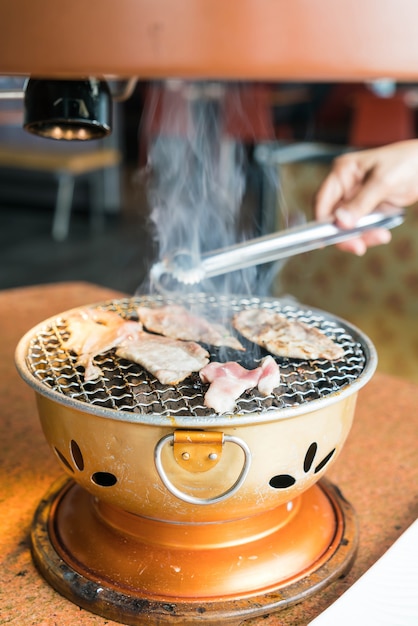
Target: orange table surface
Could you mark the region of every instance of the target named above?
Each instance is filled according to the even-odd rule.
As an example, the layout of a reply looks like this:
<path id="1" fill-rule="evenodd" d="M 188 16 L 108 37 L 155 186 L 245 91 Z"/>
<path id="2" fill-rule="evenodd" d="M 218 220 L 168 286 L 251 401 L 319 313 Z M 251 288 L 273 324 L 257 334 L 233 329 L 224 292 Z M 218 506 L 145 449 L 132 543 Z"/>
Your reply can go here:
<path id="1" fill-rule="evenodd" d="M 63 473 L 43 437 L 36 410 L 34 393 L 20 378 L 14 366 L 14 352 L 19 339 L 36 324 L 54 315 L 74 307 L 118 297 L 122 294 L 89 283 L 69 282 L 0 291 L 0 328 L 1 348 L 0 371 L 0 477 L 0 624 L 45 626 L 110 625 L 116 623 L 87 612 L 62 597 L 43 580 L 32 563 L 29 544 L 29 533 L 34 511 L 48 488 Z M 377 373 L 359 394 L 353 427 L 339 458 L 326 476 L 337 485 L 356 511 L 360 530 L 359 551 L 349 573 L 302 603 L 265 617 L 251 618 L 244 623 L 248 626 L 302 626 L 307 624 L 345 591 L 377 560 L 418 516 L 417 486 L 418 482 L 418 387 L 411 382 Z"/>

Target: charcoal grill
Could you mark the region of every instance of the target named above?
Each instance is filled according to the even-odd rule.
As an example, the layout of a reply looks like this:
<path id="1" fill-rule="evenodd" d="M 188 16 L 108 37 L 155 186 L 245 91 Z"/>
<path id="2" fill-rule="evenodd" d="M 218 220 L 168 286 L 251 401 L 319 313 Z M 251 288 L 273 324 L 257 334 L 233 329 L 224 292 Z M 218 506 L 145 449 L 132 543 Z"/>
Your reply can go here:
<path id="1" fill-rule="evenodd" d="M 234 412 L 218 415 L 203 405 L 205 386 L 196 374 L 177 386 L 164 386 L 138 365 L 119 358 L 112 350 L 94 359 L 103 374 L 98 380 L 85 382 L 82 368 L 75 367 L 76 356 L 66 349 L 68 311 L 43 322 L 21 339 L 15 356 L 20 375 L 35 391 L 39 415 L 45 435 L 66 476 L 53 485 L 36 512 L 32 532 L 33 557 L 42 574 L 62 594 L 91 611 L 127 624 L 241 623 L 243 619 L 277 610 L 307 597 L 345 572 L 353 560 L 358 540 L 354 510 L 323 476 L 338 456 L 351 427 L 358 390 L 371 378 L 376 366 L 376 353 L 369 339 L 352 325 L 323 311 L 314 310 L 286 300 L 188 294 L 180 303 L 211 320 L 228 324 L 234 313 L 248 307 L 267 308 L 319 328 L 344 348 L 345 357 L 338 361 L 277 359 L 281 369 L 281 385 L 267 398 L 253 390 L 238 398 Z M 163 296 L 144 296 L 98 303 L 92 307 L 115 311 L 127 319 L 136 319 L 136 306 L 160 306 L 180 301 Z M 208 347 L 212 360 L 236 360 L 249 369 L 257 366 L 266 352 L 243 339 L 246 352 Z"/>
<path id="2" fill-rule="evenodd" d="M 97 357 L 94 362 L 99 365 L 104 375 L 97 381 L 84 383 L 83 370 L 77 371 L 74 366 L 77 357 L 65 348 L 64 341 L 68 336 L 65 314 L 40 326 L 38 332 L 34 334 L 27 357 L 28 369 L 31 375 L 42 387 L 65 397 L 60 400 L 65 403 L 69 399 L 100 408 L 145 415 L 156 415 L 162 418 L 173 416 L 177 418 L 210 417 L 213 412 L 203 404 L 205 386 L 197 375 L 176 386 L 162 385 L 137 364 L 119 359 L 113 351 Z M 276 300 L 253 298 L 221 298 L 201 296 L 182 299 L 184 305 L 204 312 L 210 321 L 230 320 L 233 314 L 245 307 L 257 307 L 281 313 L 289 319 L 298 320 L 317 327 L 343 347 L 345 352 L 345 360 L 332 363 L 324 360 L 307 361 L 276 358 L 280 365 L 282 382 L 279 388 L 267 399 L 252 392 L 238 400 L 235 413 L 241 418 L 247 414 L 252 422 L 258 412 L 265 412 L 300 406 L 339 391 L 360 378 L 366 366 L 368 356 L 362 345 L 359 333 L 345 323 L 327 314 Z M 267 352 L 240 337 L 246 351 L 242 353 L 229 348 L 214 348 L 206 344 L 212 360 L 233 360 L 248 368 L 256 368 Z M 179 301 L 161 296 L 130 298 L 99 304 L 98 308 L 116 312 L 126 319 L 138 319 L 134 309 L 139 306 L 157 307 Z M 216 424 L 223 418 L 215 416 Z M 124 412 L 122 419 L 127 419 Z"/>

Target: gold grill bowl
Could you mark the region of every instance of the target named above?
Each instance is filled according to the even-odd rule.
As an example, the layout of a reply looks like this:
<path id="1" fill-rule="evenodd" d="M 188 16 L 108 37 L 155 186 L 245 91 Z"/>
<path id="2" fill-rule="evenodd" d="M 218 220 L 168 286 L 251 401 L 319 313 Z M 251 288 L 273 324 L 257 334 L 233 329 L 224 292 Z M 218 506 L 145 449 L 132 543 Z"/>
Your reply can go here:
<path id="1" fill-rule="evenodd" d="M 337 458 L 351 427 L 358 390 L 371 378 L 376 366 L 376 353 L 369 339 L 348 323 L 327 313 L 276 299 L 214 296 L 190 295 L 182 304 L 203 312 L 209 320 L 225 322 L 236 312 L 249 307 L 267 308 L 316 326 L 344 348 L 345 358 L 332 363 L 324 360 L 306 361 L 277 358 L 281 369 L 281 385 L 266 399 L 251 391 L 238 398 L 234 414 L 217 415 L 203 405 L 205 387 L 196 374 L 175 387 L 163 386 L 138 365 L 118 358 L 112 350 L 94 359 L 102 371 L 102 378 L 93 382 L 84 382 L 82 370 L 74 367 L 76 357 L 65 349 L 64 340 L 68 334 L 66 323 L 67 312 L 45 321 L 27 333 L 16 350 L 16 363 L 20 375 L 35 391 L 39 415 L 46 438 L 63 469 L 70 477 L 100 501 L 120 507 L 129 512 L 160 520 L 210 522 L 252 515 L 255 506 L 260 513 L 291 501 L 315 483 Z M 92 306 L 114 311 L 129 319 L 135 319 L 136 306 L 158 306 L 172 302 L 161 296 L 144 296 L 99 303 Z M 266 353 L 261 349 L 250 350 L 248 344 L 244 355 L 229 349 L 220 354 L 218 349 L 210 349 L 212 359 L 238 360 L 247 367 L 255 367 Z"/>

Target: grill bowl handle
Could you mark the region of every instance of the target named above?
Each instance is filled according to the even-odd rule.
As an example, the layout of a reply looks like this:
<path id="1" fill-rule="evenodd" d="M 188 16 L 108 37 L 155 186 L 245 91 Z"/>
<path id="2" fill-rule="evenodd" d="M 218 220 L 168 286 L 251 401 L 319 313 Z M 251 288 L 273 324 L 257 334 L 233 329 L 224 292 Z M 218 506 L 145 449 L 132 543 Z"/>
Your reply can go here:
<path id="1" fill-rule="evenodd" d="M 166 489 L 174 496 L 179 499 L 190 504 L 201 505 L 205 505 L 217 503 L 226 500 L 238 491 L 244 482 L 248 474 L 250 467 L 252 458 L 250 449 L 244 441 L 238 437 L 227 435 L 223 435 L 223 443 L 228 442 L 233 443 L 240 447 L 244 454 L 244 462 L 240 473 L 237 479 L 232 486 L 222 493 L 216 496 L 207 498 L 198 498 L 183 492 L 174 485 L 169 479 L 162 465 L 161 456 L 163 447 L 168 443 L 174 443 L 174 434 L 172 433 L 161 438 L 155 447 L 154 452 L 154 461 L 157 472 Z"/>

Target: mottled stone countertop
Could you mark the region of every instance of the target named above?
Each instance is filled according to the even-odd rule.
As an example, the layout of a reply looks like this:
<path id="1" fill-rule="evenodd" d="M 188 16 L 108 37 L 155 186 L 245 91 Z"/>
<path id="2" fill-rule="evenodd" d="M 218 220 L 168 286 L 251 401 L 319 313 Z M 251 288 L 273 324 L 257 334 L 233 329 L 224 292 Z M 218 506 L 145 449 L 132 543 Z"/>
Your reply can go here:
<path id="1" fill-rule="evenodd" d="M 0 428 L 0 459 L 1 477 L 0 500 L 0 624 L 44 626 L 107 625 L 116 623 L 86 611 L 60 596 L 39 575 L 30 559 L 29 532 L 34 512 L 43 495 L 62 472 L 43 436 L 37 415 L 33 392 L 20 378 L 14 366 L 14 351 L 21 336 L 36 324 L 67 309 L 120 296 L 117 292 L 86 283 L 70 282 L 14 289 L 0 292 L 0 328 L 1 348 L 0 371 Z M 359 393 L 354 423 L 348 439 L 338 459 L 326 475 L 340 490 L 356 511 L 360 530 L 359 549 L 353 566 L 347 575 L 301 603 L 271 615 L 247 620 L 246 625 L 281 626 L 306 625 L 349 587 L 377 560 L 418 516 L 417 486 L 418 482 L 418 387 L 401 379 L 378 373 Z"/>

